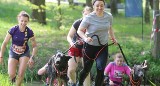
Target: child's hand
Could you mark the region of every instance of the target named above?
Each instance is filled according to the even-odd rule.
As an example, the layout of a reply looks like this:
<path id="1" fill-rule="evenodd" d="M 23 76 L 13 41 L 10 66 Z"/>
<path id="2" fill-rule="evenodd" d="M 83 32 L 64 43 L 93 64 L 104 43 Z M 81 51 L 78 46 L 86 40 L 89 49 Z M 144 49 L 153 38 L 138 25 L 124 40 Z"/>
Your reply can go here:
<path id="1" fill-rule="evenodd" d="M 113 80 L 112 82 L 110 79 L 109 84 L 109 85 L 114 86 Z"/>

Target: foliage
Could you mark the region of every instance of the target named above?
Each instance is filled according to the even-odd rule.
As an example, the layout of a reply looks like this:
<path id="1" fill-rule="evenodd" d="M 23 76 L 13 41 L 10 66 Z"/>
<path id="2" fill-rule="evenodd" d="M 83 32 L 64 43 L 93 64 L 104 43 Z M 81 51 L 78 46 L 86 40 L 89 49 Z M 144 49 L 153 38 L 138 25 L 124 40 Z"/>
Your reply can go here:
<path id="1" fill-rule="evenodd" d="M 0 73 L 0 79 L 1 83 L 0 81 L 0 86 L 10 86 L 11 85 L 9 81 L 8 80 L 8 76 L 5 74 Z"/>
<path id="2" fill-rule="evenodd" d="M 56 3 L 46 3 L 47 22 L 48 24 L 44 26 L 37 23 L 31 20 L 28 26 L 32 28 L 35 34 L 37 43 L 38 43 L 38 52 L 35 61 L 36 61 L 35 65 L 33 69 L 27 69 L 26 73 L 25 74 L 25 82 L 27 82 L 40 79 L 38 75 L 37 74 L 38 69 L 45 65 L 49 58 L 50 57 L 58 50 L 64 51 L 68 49 L 69 47 L 68 43 L 66 39 L 67 34 L 73 22 L 77 19 L 81 17 L 81 15 L 82 7 L 69 8 L 69 6 L 65 4 L 62 5 L 62 25 L 60 30 L 57 29 L 57 17 L 60 15 L 56 13 L 58 8 Z M 146 72 L 148 81 L 150 81 L 159 85 L 159 79 L 160 67 L 157 65 L 160 64 L 160 63 L 159 59 L 152 58 L 151 53 L 150 36 L 152 24 L 144 24 L 143 27 L 144 31 L 143 36 L 143 41 L 142 38 L 142 20 L 140 17 L 130 18 L 126 18 L 124 15 L 124 11 L 120 11 L 118 15 L 119 16 L 114 17 L 113 22 L 113 28 L 117 39 L 119 43 L 122 47 L 122 49 L 131 67 L 135 64 L 139 64 L 143 62 L 145 60 L 147 60 L 149 64 L 148 70 Z M 24 10 L 31 14 L 31 11 L 28 5 L 24 5 L 23 0 L 19 0 L 18 4 L 16 1 L 10 0 L 11 1 L 5 0 L 1 0 L 0 3 L 2 3 L 0 6 L 0 32 L 1 30 L 0 39 L 0 45 L 1 45 L 4 38 L 8 29 L 17 24 L 16 15 L 22 10 Z M 8 51 L 10 47 L 10 42 L 7 46 L 6 51 L 4 56 L 5 64 L 5 68 L 0 67 L 1 75 L 0 75 L 0 80 L 4 80 L 1 77 L 3 75 L 7 77 L 7 65 Z M 111 58 L 109 58 L 108 62 L 113 60 L 112 55 L 117 52 L 120 52 L 119 47 L 115 45 L 111 45 L 113 46 L 109 46 L 109 53 Z M 92 70 L 95 71 L 95 64 Z"/>

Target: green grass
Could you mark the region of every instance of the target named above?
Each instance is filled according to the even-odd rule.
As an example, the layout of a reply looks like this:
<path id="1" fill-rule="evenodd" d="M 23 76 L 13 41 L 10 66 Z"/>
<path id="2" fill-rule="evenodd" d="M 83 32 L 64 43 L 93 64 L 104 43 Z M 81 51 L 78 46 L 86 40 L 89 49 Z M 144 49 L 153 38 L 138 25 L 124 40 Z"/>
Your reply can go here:
<path id="1" fill-rule="evenodd" d="M 81 17 L 81 12 L 83 8 L 81 7 L 76 7 L 73 9 L 68 7 L 70 6 L 63 4 L 62 7 L 62 11 L 63 21 L 62 26 L 60 30 L 58 30 L 56 25 L 57 23 L 56 17 L 59 16 L 56 14 L 57 10 L 57 4 L 53 3 L 46 3 L 47 9 L 46 11 L 47 15 L 47 25 L 42 25 L 35 22 L 31 20 L 28 26 L 32 28 L 35 34 L 37 43 L 38 43 L 38 52 L 35 60 L 36 62 L 34 69 L 27 69 L 25 76 L 25 81 L 27 82 L 40 79 L 37 76 L 37 70 L 44 65 L 53 54 L 58 50 L 64 51 L 68 49 L 69 47 L 68 43 L 66 39 L 67 34 L 73 22 L 77 19 Z M 148 71 L 148 77 L 154 82 L 156 74 L 159 76 L 160 69 L 158 68 L 157 68 L 160 61 L 155 60 L 151 58 L 151 54 L 150 53 L 151 49 L 150 42 L 150 36 L 152 25 L 153 24 L 143 24 L 143 28 L 144 32 L 143 37 L 144 37 L 142 41 L 142 17 L 126 18 L 124 15 L 124 11 L 121 11 L 118 16 L 115 16 L 113 20 L 113 28 L 115 32 L 116 37 L 118 41 L 122 47 L 124 53 L 130 65 L 133 66 L 133 64 L 140 63 L 145 59 L 149 60 L 151 64 L 150 63 L 151 70 Z M 1 0 L 0 3 L 0 33 L 0 46 L 1 46 L 7 31 L 13 26 L 17 24 L 17 20 L 16 17 L 18 13 L 22 10 L 24 10 L 31 14 L 31 9 L 30 9 L 28 4 L 23 0 Z M 116 52 L 120 52 L 119 48 L 114 45 L 109 47 L 109 54 L 111 55 Z M 10 42 L 7 46 L 7 50 L 6 50 L 4 58 L 5 58 L 5 64 L 7 64 L 8 52 L 9 46 L 10 48 Z M 1 74 L 5 74 L 6 77 L 7 70 L 3 70 L 5 71 L 1 71 Z M 143 54 L 142 56 L 141 52 L 145 52 L 144 56 Z M 0 82 L 2 77 L 4 76 L 0 75 Z M 109 61 L 113 60 L 114 59 L 110 58 Z"/>
<path id="2" fill-rule="evenodd" d="M 7 80 L 9 80 L 7 75 L 5 74 L 1 74 L 0 72 L 0 79 L 1 83 L 0 81 L 0 86 L 10 86 L 11 85 L 9 81 Z"/>

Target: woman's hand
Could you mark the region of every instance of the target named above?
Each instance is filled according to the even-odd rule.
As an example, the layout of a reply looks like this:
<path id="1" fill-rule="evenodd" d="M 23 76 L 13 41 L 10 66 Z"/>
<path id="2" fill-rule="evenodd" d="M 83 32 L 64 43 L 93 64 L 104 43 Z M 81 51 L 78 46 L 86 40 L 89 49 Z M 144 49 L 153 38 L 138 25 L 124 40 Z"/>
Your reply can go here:
<path id="1" fill-rule="evenodd" d="M 75 48 L 75 46 L 76 48 L 75 43 L 71 42 L 70 45 L 70 46 Z"/>
<path id="2" fill-rule="evenodd" d="M 79 45 L 83 45 L 84 43 L 84 41 L 82 40 L 78 40 L 76 44 Z"/>
<path id="3" fill-rule="evenodd" d="M 86 43 L 91 42 L 94 40 L 90 37 L 85 38 L 84 40 Z"/>
<path id="4" fill-rule="evenodd" d="M 115 38 L 111 38 L 111 41 L 115 44 L 117 44 L 118 43 L 116 39 Z"/>
<path id="5" fill-rule="evenodd" d="M 30 58 L 28 62 L 29 68 L 33 68 L 34 64 L 34 60 L 32 59 L 35 57 L 30 57 Z"/>

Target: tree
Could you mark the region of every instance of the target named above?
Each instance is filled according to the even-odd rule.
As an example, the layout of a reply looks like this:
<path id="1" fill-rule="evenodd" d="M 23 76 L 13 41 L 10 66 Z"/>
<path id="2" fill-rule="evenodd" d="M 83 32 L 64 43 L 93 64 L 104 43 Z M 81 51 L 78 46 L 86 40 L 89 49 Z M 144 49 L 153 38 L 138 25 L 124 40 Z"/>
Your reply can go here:
<path id="1" fill-rule="evenodd" d="M 92 7 L 92 0 L 86 0 L 86 6 Z"/>
<path id="2" fill-rule="evenodd" d="M 160 16 L 159 12 L 160 14 L 159 9 L 159 0 L 153 0 L 153 5 L 154 13 L 154 17 L 155 23 L 153 29 L 154 36 L 153 39 L 154 43 L 152 53 L 153 57 L 158 58 L 160 58 L 160 29 L 159 31 L 160 25 L 159 26 L 160 22 L 160 19 L 159 21 Z"/>
<path id="3" fill-rule="evenodd" d="M 36 8 L 32 8 L 32 12 L 31 17 L 35 20 L 42 24 L 46 24 L 46 17 L 45 4 L 45 0 L 30 0 L 30 2 L 34 5 L 38 7 Z"/>
<path id="4" fill-rule="evenodd" d="M 57 5 L 58 9 L 58 13 L 57 17 L 58 15 L 57 22 L 57 26 L 59 30 L 62 25 L 62 13 L 61 6 L 61 2 L 62 1 L 58 0 L 58 7 Z"/>
<path id="5" fill-rule="evenodd" d="M 150 6 L 152 10 L 153 8 L 153 0 L 149 0 Z"/>
<path id="6" fill-rule="evenodd" d="M 74 0 L 68 0 L 69 6 L 73 8 L 74 6 Z"/>
<path id="7" fill-rule="evenodd" d="M 149 0 L 146 0 L 145 9 L 145 23 L 150 23 L 150 15 L 149 4 Z"/>
<path id="8" fill-rule="evenodd" d="M 111 7 L 110 5 L 111 11 L 111 12 L 113 15 L 117 15 L 118 13 L 117 4 L 117 0 L 110 0 L 110 3 Z"/>

